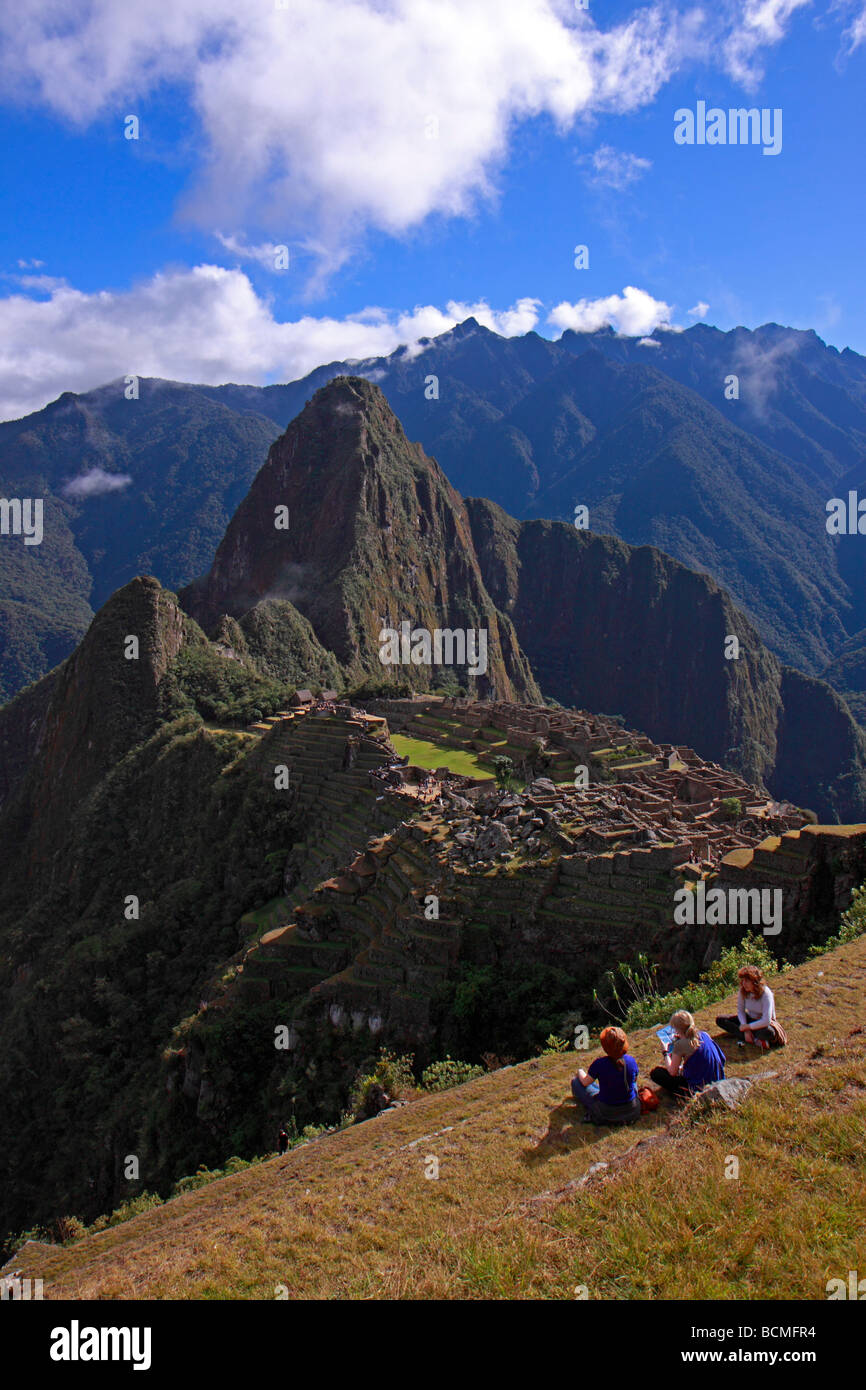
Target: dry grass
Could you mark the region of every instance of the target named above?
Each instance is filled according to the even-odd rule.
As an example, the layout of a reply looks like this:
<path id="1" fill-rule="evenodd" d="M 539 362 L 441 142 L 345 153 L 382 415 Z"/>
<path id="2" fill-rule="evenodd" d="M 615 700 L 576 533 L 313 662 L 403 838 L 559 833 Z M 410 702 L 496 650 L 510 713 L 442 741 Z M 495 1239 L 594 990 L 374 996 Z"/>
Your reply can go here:
<path id="1" fill-rule="evenodd" d="M 729 1076 L 779 1070 L 781 1078 L 758 1086 L 740 1111 L 684 1121 L 667 1105 L 622 1131 L 581 1125 L 568 1096 L 575 1055 L 546 1057 L 489 1075 L 314 1142 L 68 1247 L 20 1254 L 15 1264 L 44 1280 L 47 1298 L 274 1298 L 281 1284 L 292 1298 L 573 1298 L 582 1285 L 590 1298 L 824 1298 L 826 1281 L 866 1267 L 863 1131 L 866 1118 L 866 1034 L 852 1031 L 866 1024 L 866 944 L 864 937 L 775 980 L 778 1010 L 792 1038 L 791 1047 L 769 1056 L 731 1046 Z M 643 1079 L 659 1059 L 652 1029 L 631 1035 Z M 734 1006 L 728 1000 L 699 1015 L 705 1025 Z M 611 1165 L 577 1188 L 573 1184 L 600 1160 Z M 725 1178 L 731 1155 L 739 1160 L 739 1178 Z M 439 1179 L 424 1177 L 431 1157 L 439 1161 Z M 660 1133 L 664 1142 L 635 1145 Z"/>

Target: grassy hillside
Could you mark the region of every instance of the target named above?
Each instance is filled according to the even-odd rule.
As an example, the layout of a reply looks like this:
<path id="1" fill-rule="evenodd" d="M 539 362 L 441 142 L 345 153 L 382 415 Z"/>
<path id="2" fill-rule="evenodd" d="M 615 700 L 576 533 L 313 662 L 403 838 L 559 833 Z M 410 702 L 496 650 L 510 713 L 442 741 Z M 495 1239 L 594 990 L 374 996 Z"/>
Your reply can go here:
<path id="1" fill-rule="evenodd" d="M 44 1279 L 46 1298 L 276 1298 L 344 1298 L 573 1299 L 583 1287 L 589 1299 L 826 1299 L 826 1282 L 866 1266 L 866 1155 L 861 1141 L 866 1114 L 866 938 L 860 938 L 774 979 L 778 1010 L 792 1038 L 787 1050 L 766 1055 L 730 1044 L 728 1075 L 749 1077 L 772 1069 L 778 1077 L 758 1083 L 739 1112 L 685 1117 L 666 1105 L 622 1131 L 579 1124 L 568 1090 L 576 1055 L 549 1055 L 495 1072 L 443 1094 L 429 1095 L 366 1123 L 320 1138 L 67 1247 L 28 1246 L 15 1257 L 16 1268 Z M 643 1080 L 659 1056 L 652 1029 L 631 1034 Z M 703 1026 L 734 1005 L 730 999 L 699 1014 Z M 725 1178 L 732 1156 L 740 1161 L 738 1178 Z"/>

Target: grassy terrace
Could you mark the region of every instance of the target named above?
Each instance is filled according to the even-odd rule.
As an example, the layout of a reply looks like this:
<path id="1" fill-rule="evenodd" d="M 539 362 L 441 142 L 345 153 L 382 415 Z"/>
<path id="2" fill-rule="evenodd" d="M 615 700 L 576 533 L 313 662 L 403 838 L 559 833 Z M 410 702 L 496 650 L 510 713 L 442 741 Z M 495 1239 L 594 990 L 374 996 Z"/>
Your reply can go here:
<path id="1" fill-rule="evenodd" d="M 505 731 L 489 726 L 480 729 L 463 725 L 456 721 L 426 715 L 418 721 L 420 726 L 417 735 L 398 734 L 392 736 L 392 742 L 401 756 L 408 756 L 413 765 L 425 768 L 448 767 L 452 772 L 480 779 L 489 779 L 494 776 L 493 759 L 500 755 L 509 756 L 518 769 L 527 755 L 527 749 L 509 745 Z M 570 783 L 573 779 L 573 770 L 569 761 L 561 761 L 538 775 L 547 775 L 558 783 Z M 465 746 L 471 741 L 484 743 L 483 751 L 475 751 Z"/>
<path id="2" fill-rule="evenodd" d="M 591 1299 L 825 1299 L 827 1280 L 866 1269 L 866 1031 L 866 937 L 773 979 L 779 1013 L 792 1038 L 789 1048 L 768 1056 L 727 1043 L 731 1075 L 780 1074 L 755 1088 L 741 1110 L 681 1120 L 667 1104 L 626 1130 L 579 1125 L 568 1087 L 577 1056 L 548 1056 L 498 1071 L 441 1094 L 427 1095 L 377 1119 L 318 1139 L 70 1246 L 23 1249 L 15 1260 L 24 1273 L 45 1278 L 45 1298 L 272 1298 L 281 1283 L 292 1298 L 517 1299 L 573 1300 L 580 1285 Z M 651 1028 L 630 1035 L 643 1079 L 658 1060 L 658 1042 Z M 698 1013 L 704 1027 L 733 1006 L 731 998 Z M 429 1154 L 439 1160 L 439 1179 L 424 1178 Z M 726 1178 L 731 1154 L 739 1160 L 739 1178 Z M 612 1165 L 575 1186 L 598 1161 Z M 653 1135 L 666 1136 L 659 1144 L 634 1146 Z"/>
<path id="3" fill-rule="evenodd" d="M 392 742 L 396 750 L 401 757 L 408 755 L 411 765 L 432 770 L 437 767 L 447 767 L 456 774 L 479 779 L 490 779 L 494 776 L 492 768 L 484 767 L 475 753 L 451 748 L 422 739 L 393 735 Z"/>

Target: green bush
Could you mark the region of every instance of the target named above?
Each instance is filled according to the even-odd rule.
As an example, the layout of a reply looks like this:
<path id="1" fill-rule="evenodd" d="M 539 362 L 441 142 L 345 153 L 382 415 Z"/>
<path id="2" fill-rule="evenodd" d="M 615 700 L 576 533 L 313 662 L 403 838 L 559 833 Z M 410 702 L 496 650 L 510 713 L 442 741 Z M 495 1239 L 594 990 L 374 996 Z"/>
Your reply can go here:
<path id="1" fill-rule="evenodd" d="M 514 774 L 514 764 L 512 759 L 506 755 L 501 754 L 494 757 L 492 761 L 494 769 L 497 786 L 503 788 L 507 788 Z"/>
<path id="2" fill-rule="evenodd" d="M 462 1084 L 484 1074 L 484 1067 L 452 1059 L 448 1056 L 444 1059 L 430 1064 L 422 1074 L 421 1082 L 424 1089 L 433 1092 L 440 1092 Z"/>
<path id="3" fill-rule="evenodd" d="M 811 945 L 807 953 L 809 958 L 817 957 L 866 933 L 866 884 L 853 890 L 851 906 L 841 915 L 839 931 L 822 943 Z"/>
<path id="4" fill-rule="evenodd" d="M 696 982 L 689 982 L 677 990 L 661 995 L 655 988 L 658 966 L 648 962 L 646 956 L 639 956 L 636 965 L 621 964 L 604 977 L 614 1007 L 608 1010 L 626 1030 L 666 1022 L 674 1012 L 683 1009 L 692 1013 L 723 998 L 738 986 L 737 972 L 743 965 L 756 965 L 768 976 L 778 972 L 779 966 L 762 936 L 747 934 L 739 944 L 726 948 Z"/>
<path id="5" fill-rule="evenodd" d="M 350 1112 L 358 1119 L 367 1118 L 376 1113 L 381 1107 L 380 1101 L 385 1097 L 393 1100 L 406 1091 L 415 1087 L 413 1067 L 414 1057 L 410 1054 L 397 1056 L 386 1049 L 382 1051 L 371 1070 L 361 1070 L 355 1080 L 350 1099 Z"/>
<path id="6" fill-rule="evenodd" d="M 743 813 L 743 807 L 741 799 L 736 797 L 728 797 L 722 799 L 720 804 L 726 819 L 733 821 L 739 819 Z"/>
<path id="7" fill-rule="evenodd" d="M 122 1223 L 139 1214 L 159 1207 L 165 1204 L 160 1196 L 145 1191 L 136 1197 L 132 1198 L 113 1211 L 107 1219 L 106 1225 L 112 1227 Z"/>

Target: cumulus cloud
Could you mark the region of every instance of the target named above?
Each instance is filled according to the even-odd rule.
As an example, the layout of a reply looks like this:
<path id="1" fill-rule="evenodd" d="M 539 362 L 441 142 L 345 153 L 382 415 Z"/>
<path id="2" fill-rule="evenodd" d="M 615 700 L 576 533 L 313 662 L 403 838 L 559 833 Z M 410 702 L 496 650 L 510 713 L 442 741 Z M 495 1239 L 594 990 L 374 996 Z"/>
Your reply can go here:
<path id="1" fill-rule="evenodd" d="M 591 186 L 622 191 L 640 178 L 653 165 L 651 160 L 626 152 L 618 151 L 608 145 L 604 144 L 591 154 L 581 157 L 579 162 L 588 169 L 587 179 Z"/>
<path id="2" fill-rule="evenodd" d="M 607 326 L 613 327 L 617 332 L 630 337 L 645 337 L 658 327 L 669 328 L 673 308 L 664 302 L 653 298 L 648 292 L 628 285 L 621 296 L 615 294 L 593 300 L 583 299 L 574 304 L 564 301 L 554 307 L 548 318 L 549 324 L 561 330 L 572 329 L 577 332 L 592 332 Z"/>
<path id="3" fill-rule="evenodd" d="M 64 496 L 73 500 L 85 500 L 92 497 L 122 490 L 132 482 L 131 475 L 111 474 L 99 466 L 95 466 L 65 484 L 61 491 Z"/>
<path id="4" fill-rule="evenodd" d="M 647 104 L 686 63 L 726 52 L 729 66 L 751 78 L 758 50 L 781 39 L 789 16 L 807 0 L 722 0 L 712 15 L 690 0 L 650 4 L 618 23 L 577 9 L 564 0 L 344 0 L 294 0 L 281 10 L 270 0 L 239 6 L 236 0 L 142 0 L 128 6 L 113 0 L 67 0 L 59 20 L 56 0 L 32 0 L 0 9 L 0 79 L 6 100 L 31 101 L 81 126 L 110 115 L 120 123 L 166 84 L 187 96 L 201 133 L 190 145 L 199 167 L 185 207 L 207 227 L 256 227 L 279 243 L 304 236 L 331 262 L 369 226 L 400 235 L 432 214 L 464 215 L 493 194 L 513 130 L 520 121 L 547 116 L 562 133 L 588 112 L 630 112 Z"/>
<path id="5" fill-rule="evenodd" d="M 687 311 L 688 317 L 696 318 L 701 320 L 705 319 L 710 307 L 709 304 L 703 301 L 700 301 Z"/>
<path id="6" fill-rule="evenodd" d="M 372 307 L 342 319 L 306 315 L 293 321 L 279 321 L 268 301 L 258 295 L 244 271 L 202 264 L 192 269 L 160 273 L 124 292 L 85 293 L 64 284 L 54 288 L 45 300 L 14 293 L 0 301 L 0 419 L 16 418 L 45 404 L 64 390 L 84 391 L 129 374 L 216 384 L 237 379 L 255 384 L 299 378 L 320 364 L 347 358 L 363 360 L 390 353 L 401 344 L 417 345 L 420 339 L 439 335 L 471 316 L 493 331 L 509 336 L 525 333 L 537 324 L 541 302 L 528 296 L 501 310 L 484 302 L 448 302 L 444 308 L 424 304 L 399 314 Z"/>

